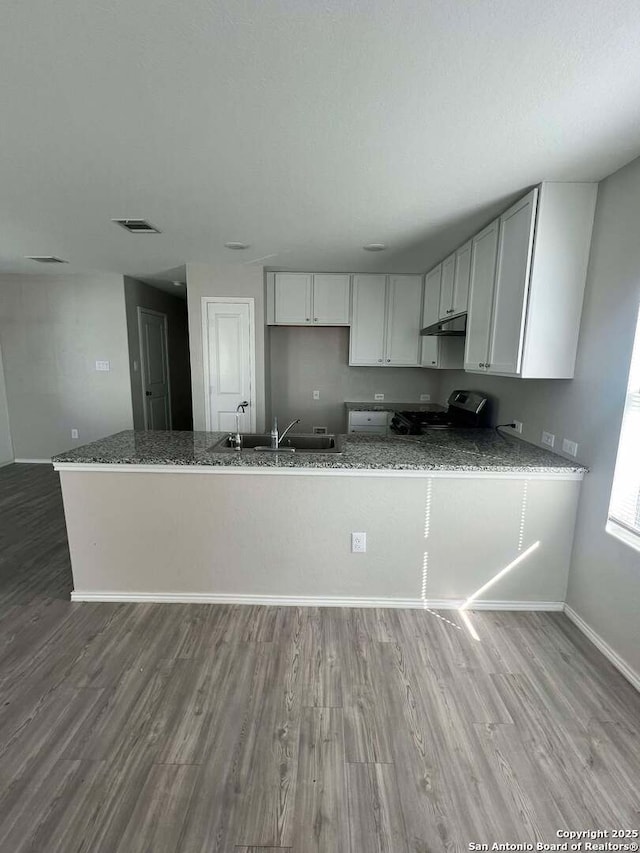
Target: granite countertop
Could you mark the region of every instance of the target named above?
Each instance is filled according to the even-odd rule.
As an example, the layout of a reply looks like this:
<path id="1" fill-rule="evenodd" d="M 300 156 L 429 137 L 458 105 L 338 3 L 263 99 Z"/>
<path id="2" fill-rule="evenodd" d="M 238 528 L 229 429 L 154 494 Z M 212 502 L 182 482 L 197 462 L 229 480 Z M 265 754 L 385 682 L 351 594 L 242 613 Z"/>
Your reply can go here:
<path id="1" fill-rule="evenodd" d="M 209 448 L 227 433 L 189 432 L 147 432 L 125 431 L 58 455 L 52 459 L 54 463 L 162 465 L 262 468 L 436 471 L 519 472 L 530 473 L 583 473 L 589 470 L 577 462 L 569 460 L 518 439 L 503 437 L 491 429 L 464 430 L 434 430 L 422 436 L 400 436 L 388 437 L 353 434 L 346 437 L 344 453 L 332 454 L 235 452 L 221 453 L 212 452 Z"/>
<path id="2" fill-rule="evenodd" d="M 357 402 L 352 402 L 346 401 L 344 405 L 348 411 L 445 411 L 446 407 L 436 403 L 426 402 L 414 402 L 410 403 L 402 402 L 371 401 Z"/>

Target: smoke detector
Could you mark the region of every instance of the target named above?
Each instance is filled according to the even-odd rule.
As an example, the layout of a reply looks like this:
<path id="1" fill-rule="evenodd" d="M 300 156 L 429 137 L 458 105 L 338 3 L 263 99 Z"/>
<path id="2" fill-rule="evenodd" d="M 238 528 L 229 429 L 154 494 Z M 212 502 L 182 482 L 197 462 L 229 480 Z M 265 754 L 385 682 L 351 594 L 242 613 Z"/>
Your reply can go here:
<path id="1" fill-rule="evenodd" d="M 161 234 L 160 230 L 146 220 L 140 219 L 116 219 L 118 218 L 110 220 L 114 223 L 120 226 L 132 234 Z"/>

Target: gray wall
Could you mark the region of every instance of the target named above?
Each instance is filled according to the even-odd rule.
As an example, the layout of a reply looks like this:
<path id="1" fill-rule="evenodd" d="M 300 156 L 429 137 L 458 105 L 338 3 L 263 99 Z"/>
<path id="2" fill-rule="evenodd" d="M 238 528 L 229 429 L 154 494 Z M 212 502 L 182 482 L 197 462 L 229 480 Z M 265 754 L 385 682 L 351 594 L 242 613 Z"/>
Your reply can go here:
<path id="1" fill-rule="evenodd" d="M 438 371 L 418 368 L 396 368 L 352 367 L 348 366 L 349 329 L 344 327 L 283 327 L 272 326 L 268 328 L 270 372 L 270 415 L 277 415 L 281 424 L 299 417 L 303 420 L 296 430 L 310 433 L 313 426 L 326 426 L 329 432 L 344 432 L 346 428 L 344 401 L 373 401 L 375 393 L 385 393 L 385 402 L 417 402 L 421 393 L 430 393 L 435 401 L 438 394 Z M 320 390 L 320 399 L 316 402 L 312 396 L 313 389 Z"/>
<path id="2" fill-rule="evenodd" d="M 257 431 L 263 430 L 265 414 L 265 314 L 264 279 L 262 267 L 243 263 L 215 266 L 189 262 L 187 266 L 187 287 L 194 430 L 205 430 L 205 397 L 203 363 L 201 298 L 207 296 L 233 296 L 255 298 L 256 389 L 255 396 Z"/>
<path id="3" fill-rule="evenodd" d="M 0 348 L 0 466 L 14 460 L 13 448 L 11 439 L 7 400 L 3 366 L 2 353 Z"/>
<path id="4" fill-rule="evenodd" d="M 92 275 L 42 276 L 0 275 L 0 344 L 2 348 L 9 414 L 15 457 L 19 459 L 47 459 L 59 452 L 132 426 L 132 416 L 123 278 L 117 275 L 96 274 Z M 112 369 L 108 372 L 95 371 L 95 360 L 108 360 Z M 79 440 L 71 440 L 71 428 L 79 429 Z"/>
<path id="5" fill-rule="evenodd" d="M 134 429 L 144 430 L 144 420 L 138 320 L 138 307 L 147 308 L 167 315 L 169 367 L 171 394 L 172 427 L 176 430 L 192 430 L 191 382 L 187 307 L 186 300 L 169 294 L 131 278 L 125 277 L 125 296 L 129 350 L 129 360 Z"/>
<path id="6" fill-rule="evenodd" d="M 528 381 L 482 377 L 460 372 L 442 379 L 441 397 L 455 385 L 486 390 L 500 399 L 497 417 L 500 423 L 514 418 L 524 422 L 523 437 L 539 445 L 542 428 L 556 434 L 556 448 L 565 436 L 579 443 L 578 458 L 592 469 L 585 479 L 580 500 L 567 603 L 639 674 L 640 668 L 640 554 L 604 532 L 640 297 L 640 242 L 637 231 L 640 220 L 640 158 L 600 183 L 580 336 L 575 379 L 570 381 Z"/>
<path id="7" fill-rule="evenodd" d="M 521 541 L 525 549 L 539 541 L 539 547 L 481 597 L 483 601 L 546 603 L 561 606 L 565 594 L 580 481 L 538 480 L 517 479 L 413 476 L 413 472 L 392 476 L 313 471 L 298 474 L 270 469 L 258 474 L 247 468 L 225 473 L 211 467 L 207 472 L 149 473 L 61 471 L 61 478 L 76 594 L 164 594 L 225 594 L 242 601 L 242 596 L 327 597 L 381 599 L 384 604 L 420 604 L 420 600 L 457 607 L 518 555 Z M 367 531 L 367 553 L 352 554 L 349 547 L 353 530 Z M 429 536 L 425 540 L 425 518 L 429 507 Z M 522 511 L 526 493 L 526 519 L 523 526 Z"/>

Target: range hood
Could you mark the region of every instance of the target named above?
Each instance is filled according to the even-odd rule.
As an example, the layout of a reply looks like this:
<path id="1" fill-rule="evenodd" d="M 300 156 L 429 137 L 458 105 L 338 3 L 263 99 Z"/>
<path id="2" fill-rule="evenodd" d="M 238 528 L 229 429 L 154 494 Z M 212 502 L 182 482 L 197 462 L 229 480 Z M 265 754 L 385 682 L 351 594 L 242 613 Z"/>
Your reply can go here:
<path id="1" fill-rule="evenodd" d="M 422 336 L 464 336 L 466 333 L 466 324 L 467 314 L 462 314 L 453 318 L 440 321 L 422 329 L 419 334 Z"/>

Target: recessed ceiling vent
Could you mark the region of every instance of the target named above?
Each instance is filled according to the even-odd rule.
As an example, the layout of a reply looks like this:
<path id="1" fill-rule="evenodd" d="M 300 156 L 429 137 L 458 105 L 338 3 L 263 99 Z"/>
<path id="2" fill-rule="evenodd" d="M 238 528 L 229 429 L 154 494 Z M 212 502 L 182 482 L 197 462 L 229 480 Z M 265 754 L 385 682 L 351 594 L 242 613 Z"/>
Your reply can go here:
<path id="1" fill-rule="evenodd" d="M 68 261 L 55 256 L 26 256 L 26 259 L 32 260 L 40 263 L 51 264 L 63 264 L 68 263 Z"/>
<path id="2" fill-rule="evenodd" d="M 162 232 L 146 220 L 140 219 L 112 219 L 111 221 L 119 225 L 130 233 L 137 234 L 158 234 Z"/>

